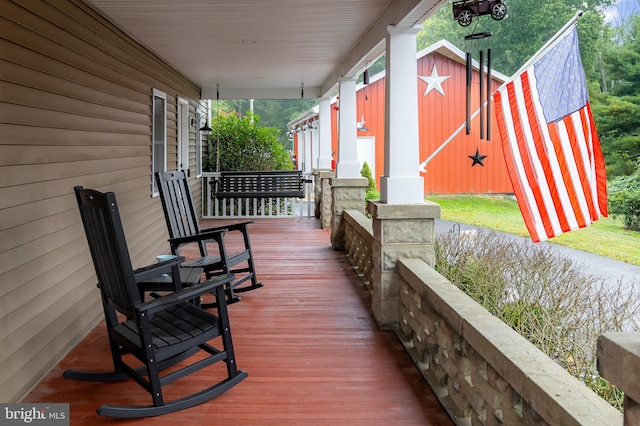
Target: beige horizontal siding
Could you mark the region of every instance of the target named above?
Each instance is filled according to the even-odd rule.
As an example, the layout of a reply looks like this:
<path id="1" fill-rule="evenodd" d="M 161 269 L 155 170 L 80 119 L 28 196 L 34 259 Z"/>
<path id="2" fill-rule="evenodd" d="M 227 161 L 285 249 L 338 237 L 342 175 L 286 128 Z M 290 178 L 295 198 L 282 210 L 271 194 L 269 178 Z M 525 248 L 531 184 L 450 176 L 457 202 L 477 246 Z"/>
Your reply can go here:
<path id="1" fill-rule="evenodd" d="M 31 166 L 40 164 L 69 162 L 68 153 L 56 146 L 42 145 L 0 145 L 0 166 L 13 165 L 27 165 Z M 108 146 L 81 146 L 74 147 L 73 153 L 74 155 L 73 161 L 79 162 L 86 161 L 95 161 L 110 158 L 116 159 L 132 157 L 149 157 L 151 152 L 151 147 L 136 145 L 129 146 L 125 145 L 116 147 L 112 145 Z"/>
<path id="2" fill-rule="evenodd" d="M 138 135 L 114 133 L 97 132 L 92 129 L 84 130 L 77 130 L 32 126 L 25 132 L 25 125 L 17 125 L 0 123 L 0 134 L 3 136 L 0 141 L 20 146 L 27 145 L 66 146 L 94 146 L 115 147 L 124 145 L 143 146 L 150 140 L 150 134 L 142 134 Z M 151 153 L 151 146 L 147 147 Z"/>
<path id="3" fill-rule="evenodd" d="M 75 185 L 116 193 L 134 268 L 154 262 L 157 254 L 168 252 L 166 226 L 159 198 L 151 196 L 151 133 L 152 89 L 167 92 L 167 168 L 177 167 L 177 96 L 190 100 L 190 114 L 199 102 L 199 89 L 80 0 L 16 1 L 3 3 L 0 9 L 0 364 L 0 401 L 14 401 L 78 339 L 102 314 L 95 276 L 73 192 Z M 195 147 L 190 145 L 190 164 L 195 177 Z M 195 129 L 189 129 L 192 145 L 195 139 Z"/>
<path id="4" fill-rule="evenodd" d="M 72 68 L 68 70 L 78 74 L 77 79 L 62 79 L 58 76 L 49 74 L 46 70 L 51 68 L 58 69 L 58 63 L 49 58 L 44 58 L 34 52 L 20 54 L 22 50 L 7 41 L 0 40 L 0 45 L 3 50 L 3 58 L 0 68 L 0 73 L 14 76 L 12 84 L 23 87 L 37 89 L 44 93 L 50 93 L 54 94 L 61 93 L 70 98 L 87 101 L 99 97 L 104 106 L 120 110 L 124 113 L 143 114 L 149 114 L 151 107 L 145 103 L 149 94 L 141 92 L 119 91 L 112 93 L 101 89 L 102 84 L 98 86 L 89 86 L 86 80 L 97 80 L 96 82 L 103 82 L 88 72 L 81 72 Z M 33 56 L 31 62 L 26 60 Z"/>

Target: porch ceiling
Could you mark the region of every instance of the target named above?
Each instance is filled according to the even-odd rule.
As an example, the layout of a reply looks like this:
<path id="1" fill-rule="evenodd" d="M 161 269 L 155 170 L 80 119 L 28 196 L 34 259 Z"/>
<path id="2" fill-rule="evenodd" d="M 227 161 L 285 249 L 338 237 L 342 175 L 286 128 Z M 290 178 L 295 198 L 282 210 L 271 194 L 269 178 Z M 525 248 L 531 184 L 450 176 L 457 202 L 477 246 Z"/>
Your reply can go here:
<path id="1" fill-rule="evenodd" d="M 305 98 L 317 97 L 334 94 L 339 78 L 356 76 L 364 70 L 366 62 L 375 60 L 383 53 L 387 25 L 409 27 L 421 23 L 444 4 L 444 0 L 164 0 L 84 0 L 99 10 L 113 22 L 201 87 L 203 98 L 216 99 L 216 83 L 220 86 L 221 99 L 299 98 L 302 82 Z"/>

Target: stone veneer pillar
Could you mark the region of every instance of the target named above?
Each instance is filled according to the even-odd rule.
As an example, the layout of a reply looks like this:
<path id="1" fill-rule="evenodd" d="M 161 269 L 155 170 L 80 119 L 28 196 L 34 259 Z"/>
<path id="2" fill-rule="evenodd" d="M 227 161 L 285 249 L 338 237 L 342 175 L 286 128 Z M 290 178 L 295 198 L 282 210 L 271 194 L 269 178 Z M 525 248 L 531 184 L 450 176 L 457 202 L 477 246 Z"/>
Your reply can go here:
<path id="1" fill-rule="evenodd" d="M 381 329 L 393 329 L 398 328 L 400 320 L 399 307 L 399 292 L 398 277 L 396 273 L 396 264 L 398 259 L 415 258 L 423 260 L 433 267 L 435 263 L 435 219 L 440 218 L 440 205 L 425 200 L 422 204 L 387 204 L 377 201 L 369 201 L 368 207 L 373 219 L 372 278 L 372 306 L 373 316 Z"/>
<path id="2" fill-rule="evenodd" d="M 335 171 L 329 170 L 315 170 L 314 173 L 315 181 L 314 185 L 315 193 L 315 217 L 320 219 L 321 227 L 323 229 L 331 228 L 332 224 L 332 200 L 331 179 L 335 178 L 336 174 Z"/>
<path id="3" fill-rule="evenodd" d="M 368 186 L 368 179 L 363 177 L 357 177 L 355 178 L 334 178 L 330 179 L 331 190 L 332 194 L 332 220 L 331 241 L 332 247 L 336 250 L 340 250 L 344 249 L 344 225 L 342 222 L 342 214 L 344 210 L 356 210 L 364 214 L 365 210 L 365 203 L 366 189 Z"/>

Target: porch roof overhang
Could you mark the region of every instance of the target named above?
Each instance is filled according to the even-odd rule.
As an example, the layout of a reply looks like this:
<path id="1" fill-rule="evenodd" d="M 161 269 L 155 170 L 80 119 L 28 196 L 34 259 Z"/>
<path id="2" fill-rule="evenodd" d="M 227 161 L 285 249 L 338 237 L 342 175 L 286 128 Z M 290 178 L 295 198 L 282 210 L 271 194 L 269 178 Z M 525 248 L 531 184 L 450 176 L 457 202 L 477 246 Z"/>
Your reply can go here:
<path id="1" fill-rule="evenodd" d="M 446 0 L 318 0 L 302 1 L 280 0 L 259 1 L 245 0 L 183 0 L 179 2 L 172 0 L 85 0 L 115 24 L 152 51 L 202 89 L 202 99 L 216 99 L 218 85 L 220 99 L 300 99 L 302 85 L 305 98 L 316 98 L 333 95 L 337 89 L 339 79 L 354 77 L 364 71 L 366 64 L 374 61 L 384 53 L 388 25 L 407 28 L 420 24 L 444 4 Z"/>

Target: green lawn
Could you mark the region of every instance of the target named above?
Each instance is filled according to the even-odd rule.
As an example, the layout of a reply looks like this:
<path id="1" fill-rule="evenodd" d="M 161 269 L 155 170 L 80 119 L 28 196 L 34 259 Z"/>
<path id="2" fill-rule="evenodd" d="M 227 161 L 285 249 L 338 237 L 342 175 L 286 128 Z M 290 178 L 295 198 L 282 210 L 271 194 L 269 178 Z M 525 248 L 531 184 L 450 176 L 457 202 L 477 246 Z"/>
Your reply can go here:
<path id="1" fill-rule="evenodd" d="M 481 195 L 475 196 L 466 195 L 458 196 L 448 196 L 433 195 L 425 197 L 441 206 L 441 219 L 455 221 L 529 237 L 517 204 L 514 198 L 502 195 L 488 196 Z M 640 232 L 629 231 L 624 229 L 621 221 L 610 218 L 601 218 L 589 227 L 573 231 L 554 238 L 548 241 L 555 243 L 579 249 L 640 266 Z"/>

